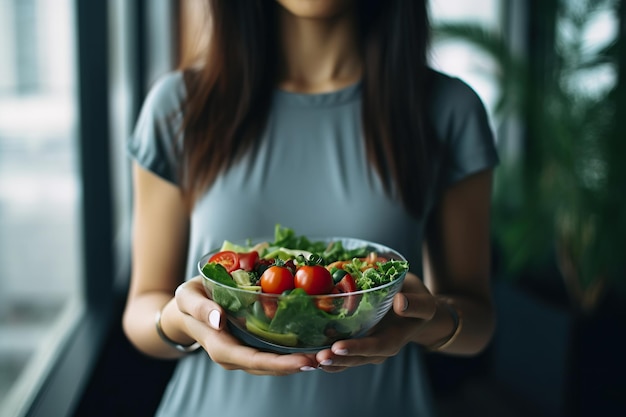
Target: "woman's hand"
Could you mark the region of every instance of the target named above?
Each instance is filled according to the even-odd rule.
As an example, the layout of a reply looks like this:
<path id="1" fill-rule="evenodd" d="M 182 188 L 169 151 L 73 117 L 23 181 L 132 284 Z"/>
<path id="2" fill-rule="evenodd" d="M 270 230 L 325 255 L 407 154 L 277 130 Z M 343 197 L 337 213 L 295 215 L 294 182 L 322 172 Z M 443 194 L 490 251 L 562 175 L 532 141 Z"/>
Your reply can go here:
<path id="1" fill-rule="evenodd" d="M 392 310 L 381 321 L 366 337 L 335 342 L 330 348 L 317 353 L 316 358 L 324 370 L 330 372 L 338 372 L 351 367 L 369 364 L 380 364 L 388 358 L 395 355 L 409 342 L 418 342 L 422 339 L 433 339 L 425 334 L 430 326 L 431 321 L 437 312 L 437 300 L 429 291 L 418 277 L 411 273 L 407 273 L 402 291 L 394 297 Z"/>
<path id="2" fill-rule="evenodd" d="M 202 284 L 202 278 L 198 276 L 184 283 L 177 288 L 175 295 L 175 300 L 179 309 L 184 315 L 184 324 L 186 328 L 186 333 L 201 344 L 212 360 L 228 370 L 242 370 L 252 374 L 263 375 L 286 375 L 316 369 L 318 365 L 314 355 L 296 354 L 287 355 L 264 352 L 244 345 L 227 331 L 225 313 L 219 305 L 207 297 Z"/>

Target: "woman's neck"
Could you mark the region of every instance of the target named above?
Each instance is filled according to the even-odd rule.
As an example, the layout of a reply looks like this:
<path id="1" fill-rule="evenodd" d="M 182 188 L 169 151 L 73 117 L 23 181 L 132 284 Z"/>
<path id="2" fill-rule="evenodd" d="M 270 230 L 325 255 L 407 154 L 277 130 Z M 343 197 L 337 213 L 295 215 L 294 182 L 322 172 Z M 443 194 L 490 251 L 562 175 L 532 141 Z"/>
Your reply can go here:
<path id="1" fill-rule="evenodd" d="M 278 81 L 279 88 L 287 91 L 307 93 L 314 93 L 334 91 L 357 82 L 361 77 L 362 65 L 357 36 L 357 23 L 353 14 L 348 13 L 328 19 L 318 19 L 298 17 L 281 8 L 279 14 L 280 30 L 279 39 L 282 56 Z"/>

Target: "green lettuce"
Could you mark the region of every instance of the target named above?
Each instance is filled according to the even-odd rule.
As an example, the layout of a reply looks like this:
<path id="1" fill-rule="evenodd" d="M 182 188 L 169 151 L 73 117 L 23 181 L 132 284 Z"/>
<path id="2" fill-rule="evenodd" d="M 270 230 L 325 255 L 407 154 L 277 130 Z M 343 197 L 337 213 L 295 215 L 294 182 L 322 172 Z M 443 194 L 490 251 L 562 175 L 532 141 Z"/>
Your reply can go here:
<path id="1" fill-rule="evenodd" d="M 331 316 L 316 307 L 312 299 L 306 293 L 303 289 L 297 288 L 292 291 L 289 295 L 282 297 L 278 303 L 278 307 L 276 313 L 269 326 L 270 331 L 281 333 L 294 333 L 302 343 L 315 346 L 323 344 L 326 339 L 324 331 Z"/>
<path id="2" fill-rule="evenodd" d="M 384 262 L 377 262 L 377 268 L 369 268 L 364 271 L 360 271 L 367 263 L 357 258 L 356 258 L 342 267 L 355 279 L 356 285 L 359 290 L 363 290 L 378 287 L 391 282 L 400 277 L 409 270 L 408 261 L 395 260 L 391 260 Z"/>
<path id="3" fill-rule="evenodd" d="M 323 260 L 324 264 L 329 264 L 338 260 L 344 260 L 361 257 L 365 257 L 372 249 L 367 247 L 362 247 L 351 249 L 346 249 L 343 245 L 341 241 L 336 241 L 329 244 L 322 241 L 312 241 L 306 237 L 301 235 L 297 235 L 294 230 L 280 225 L 275 226 L 274 241 L 269 244 L 268 251 L 276 251 L 282 248 L 287 248 L 297 250 L 304 250 L 319 255 Z"/>
<path id="4" fill-rule="evenodd" d="M 236 313 L 254 302 L 255 298 L 255 294 L 251 292 L 247 293 L 243 291 L 236 290 L 237 285 L 231 276 L 221 264 L 213 263 L 208 263 L 201 269 L 204 275 L 221 284 L 230 288 L 225 288 L 218 285 L 212 285 L 212 296 L 213 300 L 224 308 L 234 313 Z"/>

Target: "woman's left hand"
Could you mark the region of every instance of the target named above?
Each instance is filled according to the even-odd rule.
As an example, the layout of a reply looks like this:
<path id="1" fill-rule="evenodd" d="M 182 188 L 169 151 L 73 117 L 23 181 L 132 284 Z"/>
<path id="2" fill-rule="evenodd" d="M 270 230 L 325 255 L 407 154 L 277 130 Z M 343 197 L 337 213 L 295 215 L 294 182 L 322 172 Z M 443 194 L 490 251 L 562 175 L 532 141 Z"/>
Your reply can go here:
<path id="1" fill-rule="evenodd" d="M 351 367 L 369 364 L 380 364 L 390 357 L 395 355 L 408 343 L 419 339 L 419 335 L 426 329 L 426 325 L 434 316 L 437 309 L 436 299 L 417 276 L 408 272 L 401 292 L 394 297 L 392 310 L 381 321 L 367 336 L 360 338 L 335 342 L 330 349 L 326 349 L 317 353 L 316 358 L 322 369 L 328 372 L 339 372 Z"/>

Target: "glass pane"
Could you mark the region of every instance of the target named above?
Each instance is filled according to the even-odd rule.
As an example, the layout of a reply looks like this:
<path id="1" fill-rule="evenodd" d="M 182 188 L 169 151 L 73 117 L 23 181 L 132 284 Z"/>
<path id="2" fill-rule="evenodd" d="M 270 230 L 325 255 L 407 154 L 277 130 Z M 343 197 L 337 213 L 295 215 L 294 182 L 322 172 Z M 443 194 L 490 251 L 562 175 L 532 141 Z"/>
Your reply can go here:
<path id="1" fill-rule="evenodd" d="M 435 38 L 432 46 L 431 65 L 445 73 L 461 78 L 474 89 L 485 103 L 487 109 L 493 117 L 498 93 L 498 89 L 494 79 L 495 69 L 494 64 L 488 56 L 469 43 L 458 40 L 442 40 Z M 434 27 L 440 23 L 467 23 L 476 24 L 487 30 L 498 32 L 501 26 L 501 0 L 473 0 L 469 1 L 447 0 L 431 0 L 430 4 L 431 18 Z"/>
<path id="2" fill-rule="evenodd" d="M 0 416 L 19 416 L 32 398 L 42 378 L 53 363 L 59 346 L 81 311 L 81 268 L 80 253 L 81 219 L 77 168 L 76 113 L 73 31 L 73 2 L 69 0 L 0 0 Z"/>

